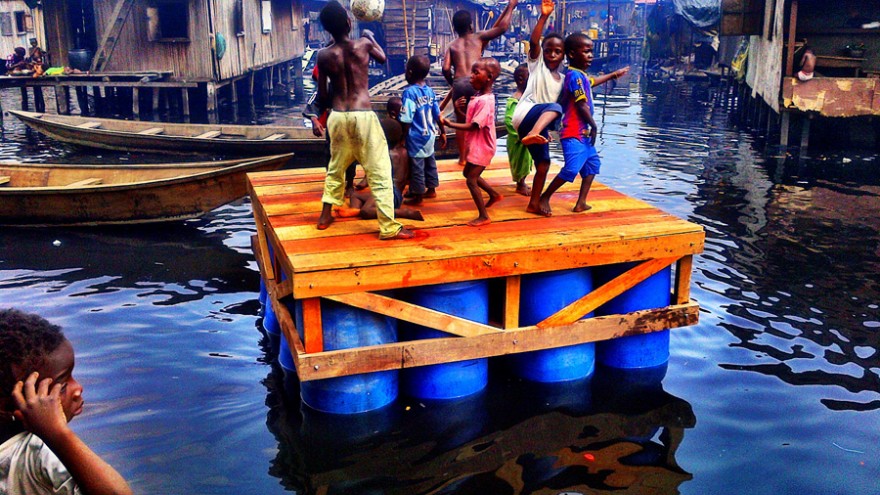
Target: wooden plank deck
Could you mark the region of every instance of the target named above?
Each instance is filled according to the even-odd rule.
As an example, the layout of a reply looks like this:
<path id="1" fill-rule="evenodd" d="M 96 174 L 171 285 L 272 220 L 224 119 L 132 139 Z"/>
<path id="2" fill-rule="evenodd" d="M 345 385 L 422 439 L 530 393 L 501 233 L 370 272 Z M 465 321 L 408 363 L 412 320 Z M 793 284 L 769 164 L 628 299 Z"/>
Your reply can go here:
<path id="1" fill-rule="evenodd" d="M 301 381 L 556 347 L 696 323 L 698 307 L 688 298 L 692 255 L 703 251 L 704 229 L 595 181 L 587 201 L 593 208 L 583 213 L 570 212 L 577 196 L 577 183 L 563 186 L 551 201 L 554 216 L 547 218 L 524 212 L 528 199 L 515 193 L 505 156 L 499 156 L 482 176 L 506 197 L 488 211 L 494 223 L 476 229 L 465 224 L 477 214 L 456 161 L 438 161 L 441 183 L 436 197 L 420 205 L 425 221 L 402 221 L 417 233 L 415 240 L 379 241 L 377 221 L 340 217 L 328 230 L 316 230 L 324 178 L 324 169 L 285 170 L 248 175 L 258 233 L 253 246 L 284 332 L 291 344 Z M 329 352 L 322 351 L 319 298 L 330 299 L 411 321 L 451 333 L 449 338 Z M 518 328 L 519 277 L 524 274 L 635 261 L 642 263 L 534 327 Z M 375 291 L 498 277 L 507 278 L 504 320 L 499 327 L 477 325 L 450 315 L 431 314 L 430 310 L 373 294 Z M 673 263 L 677 265 L 672 307 L 629 314 L 626 318 L 596 318 L 578 321 L 580 317 Z M 291 297 L 304 300 L 304 343 L 300 340 L 281 301 Z M 275 258 L 267 256 L 270 244 Z"/>

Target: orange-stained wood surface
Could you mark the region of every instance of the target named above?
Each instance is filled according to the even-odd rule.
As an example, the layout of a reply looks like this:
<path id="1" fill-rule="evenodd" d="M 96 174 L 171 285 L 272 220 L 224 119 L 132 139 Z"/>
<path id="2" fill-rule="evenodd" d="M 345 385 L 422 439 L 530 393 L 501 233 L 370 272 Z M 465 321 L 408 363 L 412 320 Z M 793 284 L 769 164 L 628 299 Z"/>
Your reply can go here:
<path id="1" fill-rule="evenodd" d="M 293 296 L 305 298 L 515 275 L 577 267 L 660 258 L 678 258 L 703 251 L 704 229 L 595 181 L 587 201 L 593 209 L 582 213 L 570 212 L 577 196 L 578 183 L 564 185 L 552 199 L 553 216 L 548 218 L 525 212 L 527 197 L 516 195 L 505 156 L 498 156 L 482 176 L 505 197 L 488 211 L 494 223 L 477 228 L 465 225 L 477 215 L 456 160 L 438 161 L 441 183 L 435 199 L 427 199 L 419 207 L 426 221 L 402 220 L 403 224 L 417 232 L 414 240 L 379 241 L 377 221 L 340 217 L 325 231 L 316 230 L 325 173 L 323 169 L 301 169 L 249 174 L 249 185 L 260 234 L 272 247 L 279 267 L 292 282 Z M 550 180 L 559 169 L 553 166 L 550 173 Z"/>

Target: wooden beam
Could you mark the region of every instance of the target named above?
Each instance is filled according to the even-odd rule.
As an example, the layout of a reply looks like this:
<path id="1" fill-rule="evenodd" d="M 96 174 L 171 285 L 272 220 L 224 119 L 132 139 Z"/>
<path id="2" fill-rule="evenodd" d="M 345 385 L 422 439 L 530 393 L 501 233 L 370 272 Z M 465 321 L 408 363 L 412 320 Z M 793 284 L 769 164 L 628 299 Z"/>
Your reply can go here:
<path id="1" fill-rule="evenodd" d="M 634 312 L 623 315 L 612 315 L 579 320 L 570 325 L 541 328 L 531 326 L 467 338 L 454 338 L 430 339 L 393 343 L 375 346 L 298 355 L 297 373 L 301 382 L 371 372 L 401 369 L 554 348 L 647 333 L 697 324 L 699 316 L 699 307 L 694 301 L 687 304 Z"/>
<path id="2" fill-rule="evenodd" d="M 690 284 L 693 261 L 693 255 L 681 257 L 676 266 L 675 279 L 673 298 L 673 304 L 684 304 L 688 302 L 690 298 Z"/>
<path id="3" fill-rule="evenodd" d="M 510 329 L 519 327 L 520 300 L 521 282 L 521 278 L 519 275 L 506 276 L 505 283 L 504 315 L 503 328 Z"/>
<path id="4" fill-rule="evenodd" d="M 0 185 L 5 185 L 9 183 L 11 179 L 11 177 L 9 176 L 0 176 Z"/>
<path id="5" fill-rule="evenodd" d="M 67 184 L 65 187 L 69 188 L 76 187 L 88 186 L 93 185 L 99 185 L 103 182 L 101 178 L 88 178 Z"/>
<path id="6" fill-rule="evenodd" d="M 137 132 L 137 134 L 142 135 L 156 135 L 161 134 L 166 130 L 162 127 L 155 127 L 147 129 Z"/>
<path id="7" fill-rule="evenodd" d="M 217 130 L 211 130 L 213 131 L 208 131 L 198 135 L 192 137 L 195 137 L 193 138 L 207 139 L 214 138 L 221 135 L 223 131 Z"/>
<path id="8" fill-rule="evenodd" d="M 370 311 L 461 337 L 469 337 L 500 332 L 496 328 L 452 315 L 381 295 L 367 292 L 361 292 L 327 297 L 327 299 Z"/>
<path id="9" fill-rule="evenodd" d="M 794 57 L 796 38 L 797 15 L 798 9 L 798 0 L 792 0 L 790 10 L 789 26 L 786 57 L 786 65 L 785 72 L 786 76 L 791 77 L 794 75 Z"/>
<path id="10" fill-rule="evenodd" d="M 659 258 L 649 260 L 627 271 L 608 282 L 537 324 L 538 328 L 573 324 L 587 314 L 614 298 L 620 295 L 676 261 L 677 258 Z"/>
<path id="11" fill-rule="evenodd" d="M 303 326 L 305 345 L 305 352 L 312 353 L 323 351 L 323 334 L 321 313 L 320 298 L 310 298 L 302 301 L 303 322 Z"/>

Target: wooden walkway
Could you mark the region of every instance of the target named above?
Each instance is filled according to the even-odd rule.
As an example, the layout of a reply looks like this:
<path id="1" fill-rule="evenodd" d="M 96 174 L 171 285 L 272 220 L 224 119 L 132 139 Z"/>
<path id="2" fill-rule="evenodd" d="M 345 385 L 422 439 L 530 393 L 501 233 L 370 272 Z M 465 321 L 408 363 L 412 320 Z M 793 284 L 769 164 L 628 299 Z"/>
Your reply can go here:
<path id="1" fill-rule="evenodd" d="M 524 212 L 528 199 L 515 193 L 505 156 L 499 156 L 482 176 L 506 198 L 489 210 L 493 223 L 476 229 L 465 224 L 477 214 L 456 161 L 438 161 L 441 182 L 436 199 L 427 200 L 420 206 L 426 221 L 402 221 L 418 233 L 414 240 L 380 241 L 377 220 L 339 219 L 328 229 L 320 232 L 315 226 L 321 207 L 324 169 L 305 169 L 249 174 L 249 185 L 258 232 L 254 240 L 254 250 L 276 314 L 291 347 L 300 380 L 305 381 L 368 372 L 411 367 L 559 347 L 696 324 L 699 306 L 688 298 L 692 256 L 703 251 L 704 229 L 596 182 L 587 200 L 593 209 L 583 213 L 571 213 L 579 183 L 565 185 L 552 199 L 553 217 L 545 218 Z M 355 349 L 323 351 L 320 303 L 322 297 L 450 333 L 450 338 L 403 342 Z M 518 326 L 520 276 L 524 274 L 636 261 L 641 263 L 535 326 Z M 507 279 L 503 321 L 488 326 L 373 293 L 382 290 L 501 277 Z M 583 316 L 671 264 L 676 264 L 672 305 L 664 308 L 579 320 Z M 298 338 L 291 315 L 283 303 L 292 297 L 303 300 L 303 339 Z"/>

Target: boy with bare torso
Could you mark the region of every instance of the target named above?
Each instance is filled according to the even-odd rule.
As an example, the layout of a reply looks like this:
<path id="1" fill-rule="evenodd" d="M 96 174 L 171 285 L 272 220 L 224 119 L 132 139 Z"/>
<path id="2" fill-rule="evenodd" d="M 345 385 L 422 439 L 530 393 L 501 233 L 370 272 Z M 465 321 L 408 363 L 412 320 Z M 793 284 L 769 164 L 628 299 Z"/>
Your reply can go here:
<path id="1" fill-rule="evenodd" d="M 460 122 L 465 122 L 465 113 L 455 106 L 455 101 L 464 96 L 468 101 L 476 94 L 470 82 L 470 75 L 473 64 L 479 60 L 489 42 L 499 37 L 507 31 L 510 25 L 513 9 L 518 5 L 518 0 L 511 0 L 508 4 L 494 25 L 487 30 L 474 32 L 471 15 L 468 11 L 462 10 L 456 12 L 452 18 L 453 28 L 458 36 L 447 48 L 443 57 L 442 72 L 445 78 L 452 88 L 448 100 L 454 105 L 456 120 Z M 457 134 L 457 141 L 459 148 L 460 163 L 465 164 L 465 153 L 463 136 Z"/>
<path id="2" fill-rule="evenodd" d="M 361 39 L 353 40 L 349 37 L 351 22 L 344 7 L 335 0 L 330 2 L 321 10 L 320 20 L 325 30 L 332 35 L 335 44 L 318 51 L 318 99 L 332 109 L 327 124 L 331 142 L 331 156 L 322 198 L 323 208 L 316 227 L 320 230 L 328 228 L 333 221 L 332 207 L 343 205 L 345 184 L 344 176 L 346 167 L 356 159 L 364 168 L 371 193 L 375 199 L 381 240 L 411 238 L 415 235 L 394 219 L 392 168 L 388 154 L 375 152 L 387 149 L 387 142 L 377 116 L 372 109 L 368 91 L 368 65 L 371 58 L 382 64 L 386 59 L 385 53 L 369 30 L 363 30 Z M 332 84 L 332 96 L 328 90 Z"/>

